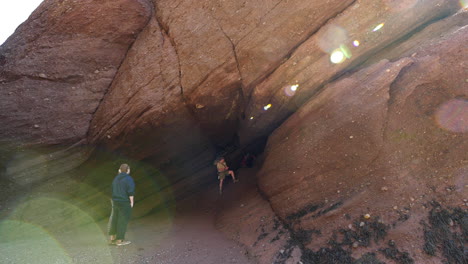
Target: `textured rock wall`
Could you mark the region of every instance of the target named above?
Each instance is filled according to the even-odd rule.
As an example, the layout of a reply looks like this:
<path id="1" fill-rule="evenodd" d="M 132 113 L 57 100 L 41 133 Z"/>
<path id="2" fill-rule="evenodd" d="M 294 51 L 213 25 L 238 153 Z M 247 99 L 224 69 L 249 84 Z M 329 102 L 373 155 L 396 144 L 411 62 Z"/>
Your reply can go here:
<path id="1" fill-rule="evenodd" d="M 297 237 L 307 237 L 297 242 L 303 247 L 303 261 L 329 261 L 333 256 L 344 263 L 366 256 L 401 263 L 440 263 L 442 258 L 456 264 L 467 260 L 463 255 L 463 240 L 454 239 L 452 253 L 446 253 L 447 246 L 431 241 L 427 225 L 438 222 L 427 219 L 448 208 L 459 208 L 460 218 L 453 215 L 444 219 L 440 227 L 459 235 L 467 213 L 465 199 L 467 191 L 466 178 L 468 130 L 467 117 L 468 83 L 466 79 L 468 52 L 466 44 L 468 33 L 466 25 L 458 26 L 453 22 L 462 19 L 466 22 L 466 13 L 459 13 L 455 17 L 440 22 L 431 29 L 444 28 L 443 36 L 423 43 L 415 48 L 401 50 L 406 56 L 393 62 L 384 60 L 354 73 L 350 73 L 327 86 L 286 121 L 270 136 L 262 169 L 258 175 L 260 188 L 267 196 L 274 210 L 291 228 Z M 422 43 L 419 37 L 428 33 L 422 32 L 405 43 Z M 433 257 L 427 249 L 431 243 L 435 243 L 437 257 Z"/>
<path id="2" fill-rule="evenodd" d="M 37 9 L 0 48 L 0 141 L 3 163 L 6 168 L 6 174 L 17 183 L 26 184 L 59 174 L 79 165 L 88 157 L 89 149 L 78 147 L 86 144 L 86 137 L 91 119 L 114 77 L 130 46 L 141 29 L 145 26 L 152 11 L 151 5 L 145 1 L 120 0 L 116 1 L 60 1 L 46 0 Z"/>
<path id="3" fill-rule="evenodd" d="M 262 3 L 237 4 L 214 1 L 155 1 L 157 28 L 152 31 L 148 30 L 138 38 L 140 42 L 148 42 L 163 33 L 168 47 L 175 56 L 173 60 L 162 64 L 166 67 L 171 68 L 178 74 L 168 79 L 180 85 L 181 95 L 174 96 L 185 99 L 171 108 L 185 106 L 209 138 L 214 144 L 225 145 L 230 142 L 237 131 L 237 125 L 242 113 L 245 101 L 244 94 L 249 92 L 247 88 L 254 81 L 267 73 L 262 67 L 272 68 L 276 64 L 297 44 L 297 40 L 281 35 L 271 34 L 280 30 L 289 34 L 292 28 L 300 41 L 319 28 L 321 24 L 344 9 L 350 2 L 336 1 L 334 5 L 329 5 L 319 14 L 316 10 L 321 4 L 314 2 L 295 1 L 285 4 L 280 1 L 262 1 Z M 250 58 L 252 53 L 261 53 L 256 56 L 269 61 L 262 66 L 248 66 L 248 64 L 257 64 L 261 62 Z M 160 55 L 154 48 L 152 53 L 145 53 L 149 60 L 157 60 Z M 142 66 L 138 71 L 143 75 L 152 70 Z M 240 65 L 246 69 L 247 81 L 242 77 Z M 288 14 L 283 18 L 275 22 L 274 18 L 280 13 Z M 105 99 L 112 102 L 112 96 Z M 276 39 L 273 46 L 271 37 Z M 133 80 L 129 80 L 131 85 L 135 85 Z M 101 108 L 106 109 L 105 103 Z M 310 20 L 317 21 L 311 24 Z"/>
<path id="4" fill-rule="evenodd" d="M 211 181 L 215 174 L 211 164 L 217 148 L 236 143 L 236 134 L 246 101 L 244 95 L 252 82 L 267 71 L 256 66 L 244 66 L 255 70 L 249 70 L 247 83 L 242 77 L 240 65 L 258 64 L 258 61 L 251 61 L 251 52 L 268 53 L 268 56 L 258 55 L 269 60 L 267 68 L 272 68 L 297 44 L 296 40 L 280 35 L 271 35 L 280 27 L 286 35 L 292 28 L 299 39 L 303 39 L 319 28 L 321 24 L 344 9 L 350 2 L 335 1 L 336 5 L 327 6 L 320 15 L 316 12 L 317 2 L 294 1 L 288 4 L 268 0 L 266 4 L 252 3 L 248 6 L 214 1 L 179 2 L 169 1 L 155 1 L 155 14 L 130 51 L 113 84 L 94 117 L 89 136 L 89 141 L 123 153 L 135 159 L 144 160 L 163 170 L 173 182 L 177 182 L 182 194 L 187 186 L 198 186 Z M 271 22 L 281 11 L 289 14 L 281 20 Z M 278 40 L 272 46 L 270 36 Z M 317 22 L 310 25 L 311 17 Z"/>
<path id="5" fill-rule="evenodd" d="M 260 182 L 276 213 L 295 230 L 303 230 L 302 224 L 295 226 L 293 218 L 303 219 L 302 209 L 326 199 L 352 211 L 357 207 L 345 207 L 335 194 L 356 194 L 370 182 L 380 181 L 388 171 L 399 181 L 404 180 L 402 168 L 414 168 L 423 174 L 424 160 L 438 172 L 445 164 L 433 162 L 436 152 L 451 153 L 447 163 L 463 160 L 463 132 L 445 132 L 434 126 L 433 118 L 442 126 L 451 127 L 461 115 L 447 120 L 445 110 L 437 114 L 413 116 L 426 106 L 437 107 L 452 98 L 444 109 L 464 107 L 466 100 L 466 47 L 466 11 L 460 11 L 460 2 L 455 0 L 347 1 L 285 1 L 277 0 L 241 2 L 205 0 L 201 1 L 145 1 L 141 0 L 95 1 L 58 1 L 46 0 L 0 49 L 0 137 L 2 160 L 2 180 L 21 185 L 45 180 L 69 170 L 88 160 L 82 168 L 70 174 L 88 186 L 74 194 L 87 205 L 96 205 L 94 216 L 103 218 L 101 200 L 120 160 L 145 169 L 133 171 L 140 187 L 137 201 L 141 209 L 136 215 L 143 215 L 172 197 L 181 197 L 217 179 L 211 161 L 219 149 L 237 150 L 272 133 Z M 111 153 L 111 161 L 102 166 L 97 154 L 87 158 L 95 148 Z M 347 59 L 337 65 L 329 61 L 332 51 L 343 52 Z M 347 174 L 347 188 L 332 189 Z M 426 153 L 416 160 L 410 156 L 415 150 Z M 299 109 L 277 132 L 276 127 Z M 418 138 L 425 130 L 431 137 Z M 314 191 L 323 182 L 322 193 Z M 416 177 L 422 186 L 429 183 Z M 312 228 L 311 219 L 303 227 Z M 408 132 L 405 124 L 415 126 Z M 445 150 L 445 138 L 451 148 Z M 168 194 L 166 198 L 159 197 L 160 192 Z M 60 184 L 59 176 L 51 182 Z M 291 207 L 287 198 L 295 200 Z M 416 165 L 401 163 L 410 160 Z M 67 186 L 73 190 L 74 181 Z M 315 159 L 312 163 L 303 157 Z"/>
<path id="6" fill-rule="evenodd" d="M 260 3 L 230 3 L 215 1 L 155 1 L 154 31 L 147 31 L 139 37 L 139 42 L 145 43 L 162 34 L 167 42 L 163 52 L 167 54 L 170 50 L 172 60 L 168 60 L 164 66 L 173 72 L 166 87 L 178 84 L 181 93 L 172 97 L 181 100 L 166 109 L 172 112 L 186 112 L 180 120 L 187 126 L 199 131 L 207 138 L 211 145 L 224 147 L 240 139 L 242 146 L 271 133 L 282 121 L 331 80 L 396 43 L 436 20 L 451 15 L 460 8 L 457 1 L 434 0 L 421 2 L 409 1 L 394 2 L 339 1 L 328 3 L 305 1 L 269 1 Z M 151 102 L 141 100 L 138 121 L 126 129 L 128 138 L 115 135 L 116 142 L 106 139 L 106 131 L 119 134 L 107 125 L 97 125 L 98 135 L 92 130 L 93 142 L 105 144 L 114 148 L 121 144 L 138 145 L 138 139 L 132 138 L 130 131 L 135 131 L 146 126 L 154 116 L 142 112 L 150 113 L 159 106 L 153 106 Z M 331 51 L 343 45 L 347 47 L 349 59 L 338 65 L 329 61 Z M 115 105 L 114 97 L 108 96 L 97 115 L 95 124 L 102 123 L 103 116 L 114 116 L 107 108 Z M 121 78 L 114 83 L 114 87 L 125 86 L 139 87 L 136 80 Z M 148 80 L 153 69 L 141 65 L 139 70 L 140 80 Z M 148 85 L 156 88 L 147 91 L 139 90 L 143 98 L 162 91 L 156 82 Z M 146 146 L 139 151 L 138 158 L 150 157 L 156 148 Z M 147 60 L 159 61 L 160 53 L 146 51 Z M 131 119 L 129 115 L 116 124 L 123 127 Z M 156 147 L 163 136 L 153 136 L 151 140 Z M 293 83 L 299 85 L 298 90 L 291 93 L 287 91 Z M 381 30 L 372 31 L 380 22 L 385 24 Z M 353 40 L 360 40 L 359 48 L 352 46 Z M 266 112 L 263 107 L 269 104 L 271 108 Z M 158 122 L 169 118 L 162 115 Z M 190 151 L 200 154 L 203 149 Z M 156 123 L 150 127 L 158 128 Z"/>
<path id="7" fill-rule="evenodd" d="M 457 1 L 432 0 L 423 2 L 403 1 L 399 3 L 363 1 L 336 1 L 325 3 L 318 1 L 271 1 L 236 3 L 213 1 L 154 1 L 155 14 L 147 28 L 142 33 L 133 47 L 106 97 L 96 113 L 88 139 L 93 144 L 101 145 L 112 150 L 120 151 L 133 158 L 146 160 L 165 171 L 170 179 L 183 185 L 180 181 L 206 183 L 214 172 L 210 165 L 216 151 L 223 148 L 242 147 L 268 135 L 289 115 L 296 110 L 327 83 L 388 47 L 436 20 L 454 13 L 460 8 Z M 341 64 L 334 64 L 329 61 L 331 51 L 345 45 L 350 58 Z M 381 23 L 386 23 L 381 31 L 372 32 L 372 28 Z M 299 84 L 298 90 L 291 93 L 288 89 L 293 84 Z M 361 44 L 358 48 L 352 46 L 353 40 L 360 40 Z M 202 178 L 187 177 L 190 173 Z M 271 108 L 265 111 L 263 107 L 269 104 Z"/>
<path id="8" fill-rule="evenodd" d="M 312 96 L 322 89 L 324 85 L 340 76 L 343 72 L 351 70 L 357 65 L 368 59 L 373 55 L 382 52 L 393 43 L 408 37 L 420 28 L 436 20 L 454 13 L 459 9 L 458 3 L 454 1 L 400 1 L 396 2 L 386 1 L 373 1 L 358 1 L 338 15 L 329 20 L 313 35 L 295 48 L 282 64 L 277 67 L 261 82 L 254 87 L 245 112 L 246 119 L 242 123 L 239 133 L 242 141 L 247 142 L 259 136 L 268 134 Z M 339 48 L 345 51 L 349 58 L 338 64 L 330 63 L 330 53 Z M 287 90 L 293 85 L 299 85 L 298 89 L 292 92 Z M 268 112 L 264 112 L 264 106 L 272 105 Z M 358 47 L 354 44 L 356 40 L 360 43 Z M 377 29 L 377 25 L 382 25 L 381 30 Z"/>

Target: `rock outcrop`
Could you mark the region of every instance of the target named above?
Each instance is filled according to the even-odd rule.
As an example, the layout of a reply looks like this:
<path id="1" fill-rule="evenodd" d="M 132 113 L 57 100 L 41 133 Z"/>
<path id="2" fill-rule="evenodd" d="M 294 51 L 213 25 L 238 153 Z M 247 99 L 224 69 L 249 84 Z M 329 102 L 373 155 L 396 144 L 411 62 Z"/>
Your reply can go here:
<path id="1" fill-rule="evenodd" d="M 71 217 L 85 209 L 85 219 L 106 217 L 109 209 L 107 189 L 120 162 L 130 163 L 138 188 L 136 218 L 156 210 L 167 210 L 174 201 L 216 181 L 216 172 L 211 163 L 217 154 L 224 153 L 233 169 L 245 149 L 269 137 L 265 154 L 258 159 L 264 165 L 257 176 L 259 186 L 276 215 L 270 209 L 244 208 L 225 212 L 224 223 L 234 223 L 230 218 L 249 210 L 254 216 L 236 228 L 265 239 L 264 233 L 246 224 L 258 222 L 258 214 L 282 220 L 283 228 L 269 222 L 262 227 L 278 232 L 288 229 L 293 236 L 287 241 L 277 241 L 275 250 L 287 244 L 281 254 L 248 245 L 261 261 L 285 261 L 302 257 L 303 262 L 318 262 L 332 256 L 341 261 L 380 259 L 391 257 L 427 263 L 435 262 L 434 254 L 451 261 L 444 253 L 437 253 L 436 238 L 420 252 L 423 237 L 432 237 L 426 214 L 450 216 L 453 229 L 462 224 L 456 207 L 466 191 L 467 93 L 467 13 L 457 0 L 346 1 L 290 0 L 243 1 L 105 0 L 46 0 L 0 49 L 0 181 L 8 189 L 0 194 L 9 197 L 13 186 L 36 187 L 37 200 L 30 198 L 16 214 L 33 220 L 35 213 L 26 208 L 46 206 L 51 200 L 40 197 L 44 192 L 71 206 L 70 211 L 55 205 L 49 215 L 35 218 L 43 226 L 57 226 L 51 217 L 63 215 Z M 253 190 L 242 200 L 263 207 L 266 203 Z M 253 236 L 238 234 L 239 241 L 251 244 Z M 390 239 L 392 245 L 383 248 L 382 244 Z M 359 236 L 370 230 L 372 234 L 364 238 Z"/>
<path id="2" fill-rule="evenodd" d="M 410 55 L 394 62 L 382 61 L 340 79 L 327 86 L 286 121 L 271 135 L 265 152 L 265 162 L 258 176 L 260 188 L 267 196 L 275 212 L 298 234 L 309 233 L 309 238 L 318 231 L 313 240 L 302 241 L 305 260 L 325 259 L 342 250 L 341 261 L 359 258 L 367 253 L 377 254 L 380 259 L 390 258 L 386 252 L 378 249 L 387 248 L 387 240 L 394 241 L 390 248 L 407 254 L 404 258 L 413 260 L 417 263 L 439 263 L 440 259 L 431 257 L 427 249 L 428 238 L 426 228 L 420 221 L 428 223 L 428 215 L 433 215 L 447 208 L 465 208 L 467 154 L 466 147 L 468 126 L 466 121 L 468 90 L 465 75 L 468 50 L 466 46 L 468 32 L 465 26 L 461 28 L 454 28 L 442 38 L 408 51 Z M 452 232 L 465 225 L 462 220 L 452 217 Z M 455 239 L 452 255 L 458 256 L 463 245 Z M 448 261 L 447 253 L 441 250 L 440 254 Z M 330 255 L 320 254 L 326 250 Z M 327 245 L 329 239 L 335 243 Z"/>
<path id="3" fill-rule="evenodd" d="M 326 5 L 323 13 L 316 13 L 318 3 L 298 1 L 288 4 L 272 1 L 265 5 L 235 5 L 210 1 L 181 2 L 165 1 L 155 1 L 155 15 L 132 48 L 114 83 L 95 116 L 90 132 L 90 141 L 124 153 L 137 159 L 144 159 L 167 172 L 173 182 L 186 181 L 190 185 L 207 183 L 206 175 L 215 171 L 207 170 L 215 156 L 216 151 L 231 145 L 236 145 L 238 125 L 245 107 L 245 96 L 251 83 L 265 74 L 275 65 L 297 44 L 296 40 L 280 35 L 272 35 L 280 27 L 287 36 L 292 28 L 297 29 L 294 34 L 298 39 L 304 39 L 319 28 L 321 24 L 347 7 L 351 1 L 334 1 L 336 5 Z M 251 52 L 259 52 L 258 56 L 269 60 L 263 67 L 254 66 L 261 61 L 251 60 Z M 284 19 L 271 23 L 277 15 L 286 11 L 288 15 Z M 246 69 L 247 83 L 243 77 L 241 65 Z M 271 46 L 271 36 L 278 40 Z M 240 20 L 248 20 L 239 28 Z M 316 22 L 310 24 L 312 17 Z M 262 56 L 268 51 L 269 56 Z"/>
<path id="4" fill-rule="evenodd" d="M 165 171 L 169 179 L 184 186 L 205 184 L 210 181 L 206 176 L 215 172 L 209 166 L 219 149 L 241 148 L 269 135 L 277 126 L 327 83 L 359 65 L 427 25 L 456 12 L 460 8 L 456 1 L 433 0 L 422 3 L 406 1 L 400 5 L 386 2 L 381 3 L 342 1 L 327 3 L 297 1 L 291 2 L 271 1 L 261 5 L 237 4 L 208 1 L 187 2 L 155 1 L 155 15 L 132 48 L 110 90 L 97 111 L 90 130 L 89 141 L 115 151 L 120 151 L 132 158 L 146 161 Z M 349 59 L 339 65 L 329 62 L 330 53 L 339 46 L 348 52 Z M 360 46 L 352 47 L 353 40 L 360 40 Z M 385 26 L 380 30 L 372 31 L 379 23 Z M 299 86 L 297 90 L 289 90 L 294 83 Z"/>
<path id="5" fill-rule="evenodd" d="M 152 12 L 152 7 L 149 2 L 143 0 L 137 1 L 124 0 L 112 1 L 62 1 L 46 0 L 37 9 L 0 48 L 0 126 L 0 140 L 3 164 L 6 168 L 7 177 L 22 185 L 44 180 L 74 168 L 86 160 L 90 152 L 85 146 L 89 125 L 94 113 L 113 79 L 131 44 L 147 22 Z"/>
<path id="6" fill-rule="evenodd" d="M 365 61 L 374 55 L 384 51 L 394 43 L 398 43 L 423 27 L 441 18 L 446 17 L 456 12 L 459 8 L 457 1 L 402 1 L 398 4 L 388 1 L 370 1 L 358 1 L 322 26 L 319 31 L 314 34 L 295 49 L 291 53 L 283 63 L 277 67 L 261 82 L 254 87 L 245 111 L 246 118 L 242 123 L 239 133 L 242 142 L 248 142 L 260 136 L 269 134 L 291 114 L 297 110 L 305 102 L 323 88 L 326 84 Z M 335 64 L 330 61 L 331 54 L 335 51 L 348 58 L 340 63 Z M 293 85 L 299 86 L 291 91 Z M 265 106 L 270 106 L 265 112 Z"/>

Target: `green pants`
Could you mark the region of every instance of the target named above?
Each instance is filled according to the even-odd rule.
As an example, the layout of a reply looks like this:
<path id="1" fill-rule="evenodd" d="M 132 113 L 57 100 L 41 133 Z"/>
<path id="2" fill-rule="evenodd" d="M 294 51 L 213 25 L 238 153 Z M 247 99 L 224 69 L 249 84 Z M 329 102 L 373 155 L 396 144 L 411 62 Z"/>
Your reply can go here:
<path id="1" fill-rule="evenodd" d="M 128 223 L 130 219 L 132 209 L 129 202 L 124 202 L 112 201 L 112 210 L 109 222 L 110 224 L 109 231 L 109 235 L 116 235 L 116 240 L 124 240 L 126 231 Z"/>

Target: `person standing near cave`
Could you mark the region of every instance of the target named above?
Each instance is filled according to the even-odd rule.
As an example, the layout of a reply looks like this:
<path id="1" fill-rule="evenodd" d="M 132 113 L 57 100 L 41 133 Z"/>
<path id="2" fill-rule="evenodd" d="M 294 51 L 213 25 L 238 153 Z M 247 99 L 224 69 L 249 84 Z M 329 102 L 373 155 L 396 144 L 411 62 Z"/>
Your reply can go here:
<path id="1" fill-rule="evenodd" d="M 125 235 L 130 218 L 132 209 L 134 204 L 135 184 L 133 179 L 130 175 L 130 167 L 126 164 L 122 164 L 118 170 L 119 174 L 114 179 L 112 183 L 112 210 L 109 222 L 109 232 L 110 240 L 109 244 L 114 245 L 121 246 L 130 244 L 130 241 L 125 240 Z"/>
<path id="2" fill-rule="evenodd" d="M 220 157 L 215 160 L 214 164 L 217 168 L 218 174 L 218 178 L 220 182 L 219 185 L 219 193 L 222 194 L 222 192 L 223 182 L 226 176 L 229 175 L 232 177 L 234 182 L 235 182 L 239 181 L 235 178 L 234 172 L 231 170 L 229 170 L 229 168 L 227 165 L 225 159 L 224 161 L 224 157 Z"/>

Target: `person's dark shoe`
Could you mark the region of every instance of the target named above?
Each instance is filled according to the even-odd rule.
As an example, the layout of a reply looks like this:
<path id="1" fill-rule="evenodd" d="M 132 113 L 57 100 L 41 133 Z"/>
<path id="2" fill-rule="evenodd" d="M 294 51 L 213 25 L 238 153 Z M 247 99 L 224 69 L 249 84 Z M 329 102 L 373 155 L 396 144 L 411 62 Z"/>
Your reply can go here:
<path id="1" fill-rule="evenodd" d="M 119 240 L 121 241 L 117 241 L 116 244 L 118 246 L 122 246 L 130 244 L 132 242 L 125 240 Z"/>
<path id="2" fill-rule="evenodd" d="M 237 179 L 235 179 L 234 182 L 235 183 L 239 182 L 239 180 Z"/>
<path id="3" fill-rule="evenodd" d="M 222 190 L 219 190 L 219 194 L 222 195 Z"/>

